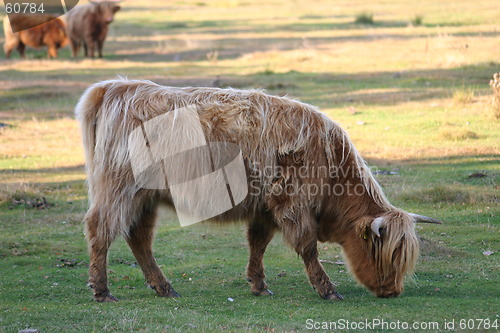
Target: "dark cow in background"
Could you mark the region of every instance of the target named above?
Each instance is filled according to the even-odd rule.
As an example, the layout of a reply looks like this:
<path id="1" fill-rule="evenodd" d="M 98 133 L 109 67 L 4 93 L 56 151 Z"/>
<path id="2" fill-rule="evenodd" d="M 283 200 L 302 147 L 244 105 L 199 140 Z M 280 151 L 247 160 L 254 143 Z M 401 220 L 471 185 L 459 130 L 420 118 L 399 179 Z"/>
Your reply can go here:
<path id="1" fill-rule="evenodd" d="M 5 15 L 3 23 L 5 37 L 4 50 L 7 58 L 9 58 L 13 50 L 17 49 L 22 58 L 25 58 L 25 50 L 26 46 L 34 48 L 39 48 L 45 46 L 48 48 L 47 53 L 48 58 L 56 58 L 58 49 L 67 45 L 68 41 L 63 21 L 56 16 L 40 14 L 35 15 L 31 14 L 11 14 L 10 19 Z M 21 27 L 25 26 L 35 26 L 29 29 L 20 31 L 16 33 L 12 32 L 11 24 Z"/>
<path id="2" fill-rule="evenodd" d="M 109 24 L 113 21 L 115 13 L 120 10 L 120 6 L 116 5 L 116 2 L 90 2 L 89 4 L 73 8 L 66 16 L 68 34 L 71 44 L 73 57 L 77 57 L 80 47 L 83 43 L 85 57 L 89 57 L 94 58 L 95 50 L 97 48 L 98 55 L 101 59 L 103 56 L 102 51 L 104 42 L 108 32 Z"/>

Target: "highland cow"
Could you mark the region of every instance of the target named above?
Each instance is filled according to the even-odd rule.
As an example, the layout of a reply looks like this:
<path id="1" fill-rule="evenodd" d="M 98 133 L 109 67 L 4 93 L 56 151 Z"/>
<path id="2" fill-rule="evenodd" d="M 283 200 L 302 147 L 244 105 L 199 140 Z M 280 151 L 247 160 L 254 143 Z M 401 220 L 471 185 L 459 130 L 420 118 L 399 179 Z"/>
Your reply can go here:
<path id="1" fill-rule="evenodd" d="M 47 58 L 57 58 L 57 50 L 67 45 L 68 41 L 63 21 L 55 16 L 47 14 L 12 14 L 4 17 L 3 24 L 5 37 L 4 50 L 7 58 L 9 58 L 13 50 L 17 49 L 21 57 L 25 59 L 25 50 L 26 46 L 34 48 L 39 48 L 43 46 L 47 46 Z M 19 27 L 18 31 L 23 27 L 37 25 L 32 28 L 13 33 L 10 25 Z"/>
<path id="2" fill-rule="evenodd" d="M 67 21 L 67 30 L 72 49 L 72 55 L 76 58 L 82 44 L 83 44 L 85 57 L 94 58 L 96 47 L 99 58 L 103 57 L 102 51 L 109 27 L 109 24 L 113 22 L 115 13 L 120 10 L 120 6 L 116 5 L 116 2 L 95 2 L 91 1 L 89 4 L 76 7 L 67 13 L 66 19 Z"/>
<path id="3" fill-rule="evenodd" d="M 159 189 L 141 187 L 135 180 L 131 164 L 131 133 L 137 129 L 144 131 L 144 124 L 157 117 L 173 113 L 173 119 L 180 116 L 181 108 L 194 105 L 207 142 L 225 142 L 238 145 L 245 165 L 248 194 L 241 203 L 212 220 L 220 222 L 242 220 L 248 224 L 249 260 L 246 274 L 253 295 L 272 295 L 264 279 L 263 255 L 275 232 L 280 230 L 286 243 L 302 257 L 311 284 L 323 299 L 342 299 L 318 259 L 317 241 L 341 244 L 350 269 L 358 281 L 379 297 L 396 297 L 402 292 L 405 276 L 413 271 L 420 250 L 413 222 L 441 223 L 434 219 L 400 210 L 389 203 L 370 170 L 342 128 L 314 107 L 289 98 L 272 96 L 259 91 L 211 88 L 178 88 L 161 86 L 151 82 L 119 79 L 93 84 L 82 96 L 76 108 L 76 114 L 81 124 L 86 158 L 90 207 L 84 218 L 90 255 L 90 283 L 96 301 L 117 301 L 107 287 L 107 257 L 109 246 L 119 234 L 125 238 L 143 271 L 146 281 L 160 296 L 171 297 L 179 296 L 156 263 L 152 250 L 157 205 L 163 203 L 173 207 L 171 190 L 167 187 Z M 157 136 L 175 136 L 191 130 L 177 126 L 158 128 Z M 186 159 L 185 168 L 197 167 L 200 161 Z"/>

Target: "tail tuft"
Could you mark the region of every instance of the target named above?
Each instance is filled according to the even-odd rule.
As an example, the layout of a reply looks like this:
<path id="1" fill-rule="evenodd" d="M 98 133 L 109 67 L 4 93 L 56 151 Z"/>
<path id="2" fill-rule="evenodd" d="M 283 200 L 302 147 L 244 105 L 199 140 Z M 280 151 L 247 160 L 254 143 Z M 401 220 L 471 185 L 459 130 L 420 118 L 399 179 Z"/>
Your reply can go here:
<path id="1" fill-rule="evenodd" d="M 92 174 L 94 169 L 94 156 L 96 141 L 96 126 L 98 118 L 98 114 L 101 107 L 106 90 L 102 84 L 97 83 L 88 88 L 81 97 L 75 109 L 75 114 L 77 119 L 80 123 L 85 154 L 87 175 L 89 179 Z"/>

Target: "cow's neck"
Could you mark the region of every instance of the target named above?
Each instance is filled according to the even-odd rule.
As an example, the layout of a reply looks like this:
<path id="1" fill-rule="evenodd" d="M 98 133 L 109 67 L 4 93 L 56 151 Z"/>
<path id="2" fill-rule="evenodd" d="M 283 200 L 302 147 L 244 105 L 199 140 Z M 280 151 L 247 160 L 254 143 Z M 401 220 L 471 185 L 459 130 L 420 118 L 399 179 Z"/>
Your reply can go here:
<path id="1" fill-rule="evenodd" d="M 358 173 L 354 172 L 348 172 L 348 168 L 344 168 L 341 174 L 336 177 L 331 177 L 329 181 L 332 191 L 329 195 L 324 197 L 323 208 L 318 218 L 318 239 L 321 241 L 331 241 L 342 243 L 346 235 L 356 231 L 358 223 L 366 223 L 375 217 L 380 215 L 392 208 L 378 186 L 373 178 L 368 182 L 360 177 Z M 371 173 L 367 173 L 364 177 L 373 177 Z M 375 189 L 369 187 L 377 186 Z"/>

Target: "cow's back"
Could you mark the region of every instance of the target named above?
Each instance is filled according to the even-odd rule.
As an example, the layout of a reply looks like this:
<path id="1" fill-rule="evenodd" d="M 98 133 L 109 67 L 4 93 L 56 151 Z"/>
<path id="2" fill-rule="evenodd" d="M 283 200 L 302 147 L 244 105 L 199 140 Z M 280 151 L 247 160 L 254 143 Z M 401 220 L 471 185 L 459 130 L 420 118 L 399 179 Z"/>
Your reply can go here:
<path id="1" fill-rule="evenodd" d="M 128 142 L 129 135 L 136 127 L 168 112 L 194 105 L 197 109 L 200 123 L 207 140 L 211 142 L 231 142 L 239 145 L 243 153 L 257 162 L 267 164 L 265 153 L 274 154 L 285 154 L 293 151 L 308 154 L 306 148 L 310 142 L 324 140 L 328 129 L 335 125 L 314 107 L 289 98 L 269 95 L 257 90 L 247 90 L 208 88 L 181 88 L 161 86 L 147 81 L 115 80 L 99 83 L 106 91 L 103 102 L 103 109 L 100 115 L 102 123 L 106 123 L 108 128 L 107 136 L 111 137 L 113 141 L 100 148 L 106 150 L 105 155 L 118 158 L 123 154 L 117 154 Z M 127 160 L 116 160 L 111 164 L 116 165 L 127 164 Z M 109 133 L 109 128 L 117 132 L 113 134 Z"/>
<path id="2" fill-rule="evenodd" d="M 6 16 L 4 19 L 4 29 L 6 40 L 18 39 L 26 45 L 34 48 L 38 48 L 44 45 L 53 44 L 64 45 L 66 37 L 64 23 L 53 15 L 47 14 L 39 14 L 35 15 L 25 14 L 11 14 L 10 19 Z M 16 28 L 17 31 L 24 27 L 31 26 L 33 28 L 22 30 L 16 33 L 12 32 L 11 26 Z"/>

